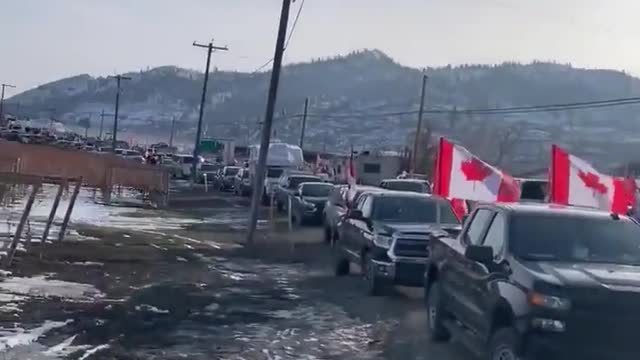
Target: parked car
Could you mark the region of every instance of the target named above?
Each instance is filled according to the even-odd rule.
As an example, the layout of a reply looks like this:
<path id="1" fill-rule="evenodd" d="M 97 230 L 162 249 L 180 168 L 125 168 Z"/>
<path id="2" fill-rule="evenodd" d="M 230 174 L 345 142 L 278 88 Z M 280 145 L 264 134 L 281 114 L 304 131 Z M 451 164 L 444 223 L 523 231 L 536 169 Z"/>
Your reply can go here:
<path id="1" fill-rule="evenodd" d="M 297 172 L 286 172 L 279 178 L 278 186 L 275 190 L 275 201 L 278 211 L 284 211 L 288 205 L 289 197 L 294 195 L 297 190 L 299 185 L 305 182 L 322 182 L 321 178 L 313 175 Z"/>
<path id="2" fill-rule="evenodd" d="M 225 166 L 220 172 L 217 179 L 216 183 L 220 191 L 224 191 L 226 190 L 233 189 L 235 177 L 241 169 L 240 167 L 236 166 Z"/>
<path id="3" fill-rule="evenodd" d="M 424 273 L 429 257 L 427 246 L 434 237 L 447 235 L 449 231 L 456 234 L 460 229 L 459 222 L 446 199 L 436 196 L 408 192 L 384 191 L 365 193 L 357 202 L 356 208 L 349 210 L 345 220 L 339 224 L 338 237 L 335 242 L 335 273 L 339 276 L 348 274 L 351 262 L 361 266 L 367 285 L 368 293 L 372 295 L 383 295 L 394 285 L 422 287 L 424 278 Z"/>
<path id="4" fill-rule="evenodd" d="M 138 151 L 126 149 L 116 149 L 116 153 L 121 157 L 125 159 L 135 161 L 140 163 L 144 162 L 144 156 L 140 153 Z"/>
<path id="5" fill-rule="evenodd" d="M 204 185 L 205 181 L 205 177 L 208 184 L 215 184 L 215 179 L 219 170 L 223 167 L 221 164 L 211 163 L 204 163 L 199 167 L 198 172 L 198 182 Z"/>
<path id="6" fill-rule="evenodd" d="M 238 172 L 234 178 L 234 183 L 233 188 L 236 195 L 241 196 L 247 196 L 251 194 L 252 190 L 252 186 L 250 176 L 250 172 L 249 168 L 241 168 Z"/>
<path id="7" fill-rule="evenodd" d="M 331 192 L 334 188 L 334 185 L 326 182 L 304 182 L 299 185 L 297 190 L 291 199 L 291 211 L 292 221 L 298 225 L 303 225 L 306 223 L 321 223 L 323 219 L 324 208 Z"/>
<path id="8" fill-rule="evenodd" d="M 430 335 L 434 341 L 443 341 L 455 336 L 475 352 L 495 359 L 636 359 L 639 352 L 635 333 L 640 306 L 636 290 L 640 281 L 640 226 L 630 218 L 596 210 L 530 203 L 526 204 L 480 204 L 472 214 L 458 238 L 439 238 L 429 243 L 432 257 L 425 279 Z"/>
<path id="9" fill-rule="evenodd" d="M 430 183 L 426 180 L 414 179 L 404 178 L 406 179 L 386 179 L 381 182 L 380 187 L 385 189 L 399 191 L 407 191 L 421 193 L 431 193 Z"/>

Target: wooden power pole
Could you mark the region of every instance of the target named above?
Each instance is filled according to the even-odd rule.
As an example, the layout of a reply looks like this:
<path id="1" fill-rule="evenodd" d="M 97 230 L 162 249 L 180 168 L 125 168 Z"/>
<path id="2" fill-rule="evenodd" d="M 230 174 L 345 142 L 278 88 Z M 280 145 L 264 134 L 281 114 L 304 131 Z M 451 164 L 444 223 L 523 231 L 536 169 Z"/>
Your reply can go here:
<path id="1" fill-rule="evenodd" d="M 262 127 L 261 139 L 259 151 L 259 155 L 256 172 L 254 178 L 254 189 L 252 196 L 247 236 L 247 243 L 250 245 L 254 244 L 254 238 L 257 222 L 259 206 L 263 191 L 263 185 L 266 169 L 266 160 L 268 153 L 270 142 L 270 138 L 278 89 L 288 23 L 289 15 L 291 4 L 291 0 L 283 0 L 278 33 L 272 70 L 265 117 Z"/>
<path id="2" fill-rule="evenodd" d="M 117 82 L 117 87 L 115 105 L 114 121 L 113 125 L 112 142 L 112 152 L 116 153 L 117 135 L 118 125 L 119 105 L 121 82 L 123 80 L 131 80 L 131 78 L 126 76 L 120 75 L 114 76 L 109 76 L 109 78 L 114 78 Z"/>
<path id="3" fill-rule="evenodd" d="M 418 121 L 417 123 L 413 149 L 413 163 L 410 171 L 414 174 L 418 167 L 418 153 L 420 145 L 420 139 L 422 130 L 422 126 L 424 110 L 427 80 L 428 78 L 426 74 L 423 74 L 422 81 L 421 91 L 420 106 L 418 114 Z"/>
<path id="4" fill-rule="evenodd" d="M 207 44 L 199 44 L 194 41 L 193 46 L 207 49 L 207 57 L 204 78 L 203 90 L 202 90 L 196 136 L 193 154 L 193 161 L 191 174 L 194 184 L 197 180 L 197 166 L 199 159 L 200 151 L 199 147 L 200 147 L 201 136 L 204 110 L 210 69 L 211 54 L 215 50 L 228 51 L 228 47 L 222 47 L 214 46 L 212 41 Z"/>

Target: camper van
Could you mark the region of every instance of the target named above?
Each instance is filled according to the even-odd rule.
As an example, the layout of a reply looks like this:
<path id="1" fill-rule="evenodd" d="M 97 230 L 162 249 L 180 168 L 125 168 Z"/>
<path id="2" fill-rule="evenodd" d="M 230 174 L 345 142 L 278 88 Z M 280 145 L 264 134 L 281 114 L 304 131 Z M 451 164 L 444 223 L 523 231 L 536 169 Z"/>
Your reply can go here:
<path id="1" fill-rule="evenodd" d="M 266 172 L 263 187 L 262 203 L 267 206 L 280 177 L 285 170 L 294 170 L 303 168 L 304 161 L 302 149 L 298 146 L 275 141 L 270 143 L 266 163 Z M 250 182 L 253 186 L 255 180 L 256 168 L 258 161 L 260 145 L 252 145 L 249 150 L 249 170 L 251 179 Z"/>

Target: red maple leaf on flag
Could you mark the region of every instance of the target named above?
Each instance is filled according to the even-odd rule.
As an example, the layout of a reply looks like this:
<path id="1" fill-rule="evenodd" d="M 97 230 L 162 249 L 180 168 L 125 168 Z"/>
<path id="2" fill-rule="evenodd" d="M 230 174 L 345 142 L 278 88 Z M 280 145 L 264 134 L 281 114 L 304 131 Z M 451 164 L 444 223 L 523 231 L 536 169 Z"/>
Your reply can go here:
<path id="1" fill-rule="evenodd" d="M 595 192 L 602 194 L 606 194 L 608 190 L 607 186 L 600 182 L 600 178 L 598 175 L 588 172 L 579 171 L 578 176 L 582 181 L 587 188 L 591 188 Z"/>
<path id="2" fill-rule="evenodd" d="M 464 175 L 467 181 L 484 181 L 488 176 L 492 174 L 493 170 L 481 161 L 475 158 L 470 159 L 462 162 L 460 169 Z"/>

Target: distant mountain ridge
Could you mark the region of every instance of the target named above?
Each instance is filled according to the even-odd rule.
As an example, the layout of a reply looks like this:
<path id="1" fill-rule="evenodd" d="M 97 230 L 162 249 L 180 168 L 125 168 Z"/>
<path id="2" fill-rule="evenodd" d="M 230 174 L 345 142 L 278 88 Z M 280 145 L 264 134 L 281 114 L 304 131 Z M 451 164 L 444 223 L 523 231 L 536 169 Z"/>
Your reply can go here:
<path id="1" fill-rule="evenodd" d="M 320 150 L 345 149 L 351 146 L 396 148 L 407 143 L 416 122 L 416 115 L 366 117 L 367 114 L 414 110 L 418 108 L 421 71 L 399 64 L 379 50 L 363 50 L 346 55 L 286 66 L 283 70 L 278 98 L 275 130 L 277 137 L 296 143 L 300 132 L 300 118 L 290 116 L 301 113 L 305 97 L 311 98 L 306 144 Z M 550 142 L 559 142 L 571 148 L 580 143 L 581 153 L 604 162 L 618 155 L 627 156 L 639 140 L 634 135 L 640 128 L 637 106 L 623 106 L 614 108 L 504 116 L 497 115 L 468 117 L 444 114 L 426 116 L 425 123 L 435 131 L 465 142 L 470 148 L 509 166 L 546 160 L 544 149 Z M 640 95 L 640 80 L 619 71 L 578 69 L 569 65 L 544 62 L 534 62 L 529 64 L 505 63 L 498 65 L 476 65 L 448 66 L 428 69 L 427 109 L 457 109 L 523 106 L 630 97 Z M 190 142 L 193 137 L 203 77 L 202 73 L 173 66 L 164 66 L 144 71 L 127 73 L 133 79 L 124 83 L 121 98 L 121 125 L 124 133 L 167 138 L 171 119 L 175 116 L 179 125 L 178 139 Z M 209 136 L 235 137 L 242 143 L 252 143 L 264 112 L 269 73 L 250 74 L 238 72 L 217 71 L 212 73 L 206 105 L 205 128 Z M 59 119 L 71 125 L 90 115 L 93 130 L 98 126 L 100 110 L 113 111 L 116 84 L 112 79 L 79 75 L 46 84 L 8 99 L 7 111 L 15 111 L 19 102 L 21 113 L 33 117 L 48 116 L 53 107 Z M 621 150 L 608 150 L 612 137 L 622 144 Z M 509 146 L 508 156 L 500 155 Z"/>

